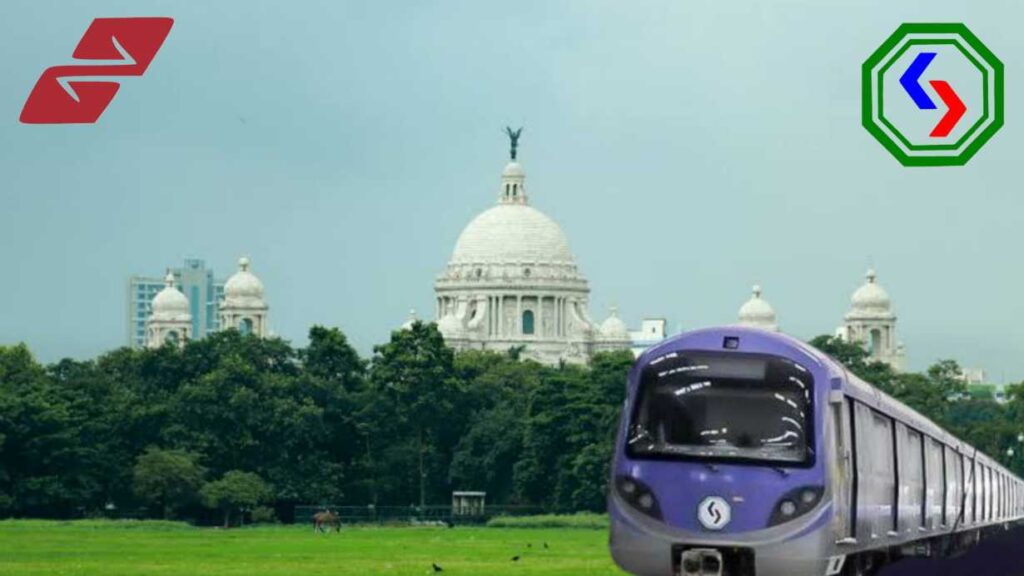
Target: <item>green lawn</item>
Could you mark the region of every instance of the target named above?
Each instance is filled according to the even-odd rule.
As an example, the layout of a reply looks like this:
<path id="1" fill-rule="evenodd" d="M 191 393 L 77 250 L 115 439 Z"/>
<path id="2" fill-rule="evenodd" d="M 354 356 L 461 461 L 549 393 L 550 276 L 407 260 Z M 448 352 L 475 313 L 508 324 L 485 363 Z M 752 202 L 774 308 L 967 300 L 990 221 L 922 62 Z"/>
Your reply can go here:
<path id="1" fill-rule="evenodd" d="M 609 558 L 606 530 L 581 529 L 453 528 L 348 528 L 339 533 L 318 536 L 307 526 L 260 527 L 226 530 L 192 527 L 171 523 L 0 521 L 0 574 L 63 574 L 74 575 L 175 574 L 238 574 L 422 575 L 433 574 L 432 562 L 442 565 L 445 575 L 622 575 Z M 518 554 L 519 562 L 509 560 Z"/>

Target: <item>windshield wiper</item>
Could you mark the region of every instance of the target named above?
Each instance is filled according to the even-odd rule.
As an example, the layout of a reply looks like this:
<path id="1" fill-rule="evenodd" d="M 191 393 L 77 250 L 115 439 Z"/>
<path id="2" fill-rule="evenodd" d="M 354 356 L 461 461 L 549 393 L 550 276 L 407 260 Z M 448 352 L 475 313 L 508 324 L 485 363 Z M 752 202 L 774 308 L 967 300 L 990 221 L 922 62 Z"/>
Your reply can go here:
<path id="1" fill-rule="evenodd" d="M 632 445 L 643 440 L 650 440 L 651 436 L 650 432 L 645 428 L 641 426 L 636 426 L 633 430 L 633 435 L 628 439 L 628 444 Z"/>

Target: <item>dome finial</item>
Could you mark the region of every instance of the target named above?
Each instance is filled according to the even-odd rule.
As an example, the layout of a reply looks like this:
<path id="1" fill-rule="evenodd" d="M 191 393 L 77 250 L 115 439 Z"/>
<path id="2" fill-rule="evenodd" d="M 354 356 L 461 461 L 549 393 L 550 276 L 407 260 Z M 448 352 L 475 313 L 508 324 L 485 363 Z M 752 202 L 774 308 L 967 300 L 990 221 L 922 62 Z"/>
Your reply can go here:
<path id="1" fill-rule="evenodd" d="M 752 289 L 752 293 L 754 297 L 755 298 L 760 299 L 763 291 L 761 285 L 757 284 L 755 284 Z"/>
<path id="2" fill-rule="evenodd" d="M 175 280 L 174 276 L 172 272 L 168 271 L 168 272 L 165 277 L 165 286 L 168 287 L 173 287 L 174 285 Z"/>
<path id="3" fill-rule="evenodd" d="M 240 271 L 248 271 L 250 267 L 251 263 L 249 257 L 244 256 L 239 259 L 238 263 Z"/>
<path id="4" fill-rule="evenodd" d="M 877 276 L 876 272 L 873 268 L 869 268 L 866 274 L 866 278 L 869 283 L 873 284 L 876 282 Z"/>
<path id="5" fill-rule="evenodd" d="M 510 159 L 516 162 L 517 156 L 518 141 L 524 128 L 522 127 L 514 131 L 511 127 L 506 126 L 505 130 L 510 140 Z"/>

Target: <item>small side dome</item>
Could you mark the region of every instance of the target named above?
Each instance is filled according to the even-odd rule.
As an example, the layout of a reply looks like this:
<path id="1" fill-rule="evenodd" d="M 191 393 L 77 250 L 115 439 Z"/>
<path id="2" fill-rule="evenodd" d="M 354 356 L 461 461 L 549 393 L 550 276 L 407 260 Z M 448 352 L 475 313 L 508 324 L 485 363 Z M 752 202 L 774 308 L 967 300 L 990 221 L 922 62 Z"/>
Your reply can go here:
<path id="1" fill-rule="evenodd" d="M 400 330 L 408 330 L 412 328 L 413 324 L 419 320 L 415 309 L 410 309 L 408 319 L 401 325 Z"/>
<path id="2" fill-rule="evenodd" d="M 154 298 L 151 304 L 152 310 L 152 317 L 159 320 L 176 320 L 191 321 L 190 307 L 188 300 L 184 294 L 175 287 L 175 280 L 173 274 L 168 273 L 165 279 L 165 288 L 160 291 Z"/>
<path id="3" fill-rule="evenodd" d="M 519 162 L 515 161 L 511 161 L 503 168 L 502 176 L 506 178 L 523 178 L 525 174 L 524 170 Z"/>
<path id="4" fill-rule="evenodd" d="M 230 304 L 236 304 L 252 306 L 263 304 L 264 287 L 261 281 L 250 270 L 250 261 L 247 257 L 243 257 L 239 259 L 239 271 L 230 277 L 226 283 L 224 289 L 225 301 Z"/>
<path id="5" fill-rule="evenodd" d="M 762 288 L 757 285 L 753 287 L 751 298 L 739 309 L 739 321 L 740 325 L 763 329 L 763 330 L 778 331 L 776 314 L 773 308 L 767 301 L 762 298 Z"/>
<path id="6" fill-rule="evenodd" d="M 852 308 L 851 312 L 855 312 L 860 311 L 878 313 L 891 311 L 892 304 L 888 294 L 877 282 L 877 275 L 873 269 L 867 272 L 866 277 L 866 283 L 857 290 L 853 295 L 851 299 Z"/>
<path id="7" fill-rule="evenodd" d="M 602 339 L 610 341 L 630 341 L 629 332 L 627 326 L 618 316 L 618 309 L 614 306 L 610 308 L 610 316 L 600 325 L 600 332 Z"/>

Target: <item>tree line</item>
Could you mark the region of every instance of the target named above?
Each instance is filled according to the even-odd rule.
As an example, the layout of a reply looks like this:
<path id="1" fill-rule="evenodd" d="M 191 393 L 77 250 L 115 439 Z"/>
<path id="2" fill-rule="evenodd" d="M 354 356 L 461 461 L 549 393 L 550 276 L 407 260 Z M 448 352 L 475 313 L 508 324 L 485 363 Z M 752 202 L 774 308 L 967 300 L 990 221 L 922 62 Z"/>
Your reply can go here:
<path id="1" fill-rule="evenodd" d="M 375 348 L 371 359 L 361 358 L 338 328 L 312 327 L 307 347 L 297 348 L 278 338 L 261 339 L 228 329 L 183 346 L 144 350 L 121 348 L 87 361 L 65 360 L 43 366 L 24 345 L 0 347 L 0 517 L 76 517 L 135 510 L 146 516 L 230 524 L 244 518 L 289 520 L 296 504 L 425 506 L 449 504 L 452 490 L 485 490 L 489 504 L 530 506 L 554 512 L 603 510 L 614 436 L 633 359 L 629 351 L 596 354 L 589 366 L 545 366 L 519 357 L 522 350 L 455 352 L 446 346 L 435 325 L 416 322 Z M 1009 403 L 965 398 L 955 362 L 940 362 L 922 374 L 896 374 L 884 364 L 870 362 L 862 348 L 823 336 L 811 342 L 845 363 L 853 371 L 1020 472 L 1024 472 L 1024 445 L 1011 460 L 1004 454 L 1024 429 L 1024 396 L 1013 386 Z"/>
<path id="2" fill-rule="evenodd" d="M 339 329 L 313 327 L 306 348 L 296 348 L 278 338 L 261 339 L 228 329 L 179 348 L 168 346 L 152 350 L 118 349 L 86 362 L 67 359 L 43 367 L 24 345 L 0 347 L 0 517 L 73 517 L 136 509 L 151 517 L 234 523 L 243 509 L 287 520 L 296 504 L 423 506 L 450 503 L 452 490 L 486 490 L 489 504 L 537 506 L 549 510 L 601 510 L 604 505 L 604 487 L 626 375 L 633 359 L 629 352 L 598 354 L 589 366 L 545 366 L 518 358 L 520 351 L 453 353 L 433 324 L 416 323 L 375 348 L 372 359 L 362 359 Z"/>

